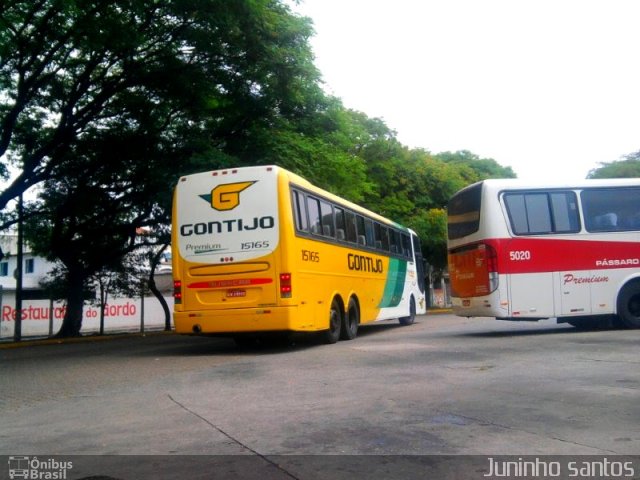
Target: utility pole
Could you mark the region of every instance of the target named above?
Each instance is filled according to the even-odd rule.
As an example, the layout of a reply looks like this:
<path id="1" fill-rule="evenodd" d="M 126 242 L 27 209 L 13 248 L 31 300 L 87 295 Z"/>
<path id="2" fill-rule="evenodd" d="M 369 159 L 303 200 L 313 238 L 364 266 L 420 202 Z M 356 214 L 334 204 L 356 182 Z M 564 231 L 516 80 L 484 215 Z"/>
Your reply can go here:
<path id="1" fill-rule="evenodd" d="M 15 302 L 15 309 L 16 315 L 14 333 L 14 341 L 21 341 L 22 331 L 22 306 L 23 284 L 23 195 L 20 193 L 18 200 L 18 228 L 17 251 L 17 266 L 15 274 L 16 281 Z"/>

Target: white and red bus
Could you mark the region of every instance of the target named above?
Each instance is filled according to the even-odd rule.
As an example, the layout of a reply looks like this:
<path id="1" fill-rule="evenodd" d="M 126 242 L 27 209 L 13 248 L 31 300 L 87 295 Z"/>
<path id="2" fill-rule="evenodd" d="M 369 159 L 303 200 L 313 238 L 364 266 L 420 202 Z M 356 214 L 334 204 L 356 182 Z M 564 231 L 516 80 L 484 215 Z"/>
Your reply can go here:
<path id="1" fill-rule="evenodd" d="M 640 328 L 640 179 L 617 179 L 613 180 L 585 180 L 578 183 L 552 186 L 525 182 L 520 180 L 487 180 L 473 184 L 455 194 L 448 204 L 448 257 L 454 314 L 467 317 L 492 317 L 508 320 L 536 320 L 556 317 L 560 323 L 565 322 L 577 326 L 591 324 L 607 318 L 630 328 Z"/>

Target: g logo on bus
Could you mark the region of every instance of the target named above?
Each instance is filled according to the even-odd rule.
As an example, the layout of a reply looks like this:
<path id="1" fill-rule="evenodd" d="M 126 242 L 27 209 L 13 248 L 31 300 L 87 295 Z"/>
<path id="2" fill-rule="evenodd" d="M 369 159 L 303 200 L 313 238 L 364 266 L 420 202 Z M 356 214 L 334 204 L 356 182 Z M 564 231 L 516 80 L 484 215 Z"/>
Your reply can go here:
<path id="1" fill-rule="evenodd" d="M 255 181 L 251 181 L 247 182 L 241 182 L 219 185 L 214 188 L 209 195 L 201 195 L 201 198 L 209 202 L 212 208 L 219 211 L 228 211 L 237 207 L 240 203 L 240 193 L 255 183 Z"/>

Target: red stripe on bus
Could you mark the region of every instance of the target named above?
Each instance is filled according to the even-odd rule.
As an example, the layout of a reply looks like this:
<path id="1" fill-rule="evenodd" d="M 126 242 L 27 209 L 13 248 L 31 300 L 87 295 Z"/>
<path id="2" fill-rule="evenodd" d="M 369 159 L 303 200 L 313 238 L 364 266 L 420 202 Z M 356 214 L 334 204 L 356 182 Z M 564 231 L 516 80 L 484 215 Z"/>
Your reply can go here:
<path id="1" fill-rule="evenodd" d="M 251 286 L 273 283 L 273 278 L 251 278 L 249 279 L 233 279 L 221 280 L 198 282 L 188 284 L 187 288 L 193 289 L 212 288 L 225 288 L 234 287 Z"/>
<path id="2" fill-rule="evenodd" d="M 627 242 L 613 241 L 589 241 L 550 239 L 512 238 L 508 239 L 487 239 L 483 243 L 493 246 L 498 253 L 498 271 L 505 274 L 516 273 L 531 273 L 578 270 L 598 270 L 622 268 L 640 268 L 640 240 Z"/>

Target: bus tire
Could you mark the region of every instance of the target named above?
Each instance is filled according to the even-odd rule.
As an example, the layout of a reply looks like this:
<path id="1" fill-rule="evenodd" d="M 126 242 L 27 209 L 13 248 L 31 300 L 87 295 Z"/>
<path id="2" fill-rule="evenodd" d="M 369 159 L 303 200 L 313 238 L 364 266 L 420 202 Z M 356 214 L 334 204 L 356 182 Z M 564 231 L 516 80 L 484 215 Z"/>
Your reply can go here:
<path id="1" fill-rule="evenodd" d="M 360 320 L 360 315 L 358 302 L 356 301 L 354 297 L 349 298 L 349 302 L 346 314 L 342 323 L 342 326 L 340 338 L 342 340 L 351 340 L 356 337 Z"/>
<path id="2" fill-rule="evenodd" d="M 406 326 L 409 325 L 413 324 L 415 322 L 416 312 L 416 307 L 415 300 L 413 296 L 411 296 L 410 301 L 410 312 L 409 316 L 400 318 L 399 321 L 400 325 Z"/>
<path id="3" fill-rule="evenodd" d="M 627 328 L 640 328 L 640 281 L 636 281 L 627 284 L 622 289 L 618 297 L 617 308 L 618 314 L 623 325 Z"/>
<path id="4" fill-rule="evenodd" d="M 331 304 L 331 307 L 329 313 L 329 328 L 322 332 L 322 340 L 327 344 L 335 344 L 339 339 L 341 334 L 342 322 L 342 309 L 337 298 L 334 298 Z"/>

